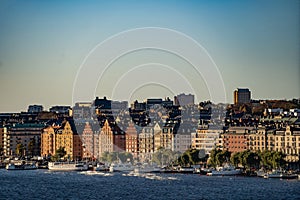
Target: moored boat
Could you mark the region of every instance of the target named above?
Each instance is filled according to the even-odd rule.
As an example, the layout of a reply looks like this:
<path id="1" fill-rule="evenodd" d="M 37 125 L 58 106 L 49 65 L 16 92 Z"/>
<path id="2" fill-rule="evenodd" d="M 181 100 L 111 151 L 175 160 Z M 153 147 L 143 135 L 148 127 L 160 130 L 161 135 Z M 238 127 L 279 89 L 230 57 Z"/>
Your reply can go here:
<path id="1" fill-rule="evenodd" d="M 112 163 L 110 166 L 109 171 L 112 172 L 127 172 L 132 171 L 134 170 L 134 166 L 130 163 Z"/>
<path id="2" fill-rule="evenodd" d="M 195 171 L 196 170 L 192 167 L 180 167 L 178 171 L 180 173 L 194 173 Z"/>
<path id="3" fill-rule="evenodd" d="M 227 164 L 222 167 L 220 167 L 215 170 L 211 170 L 211 171 L 207 173 L 207 176 L 232 176 L 239 175 L 243 172 L 239 169 L 236 169 L 236 168 L 232 166 Z"/>
<path id="4" fill-rule="evenodd" d="M 265 174 L 264 177 L 265 178 L 273 178 L 288 179 L 295 179 L 299 176 L 296 174 L 286 173 L 282 171 L 278 170 L 272 170 L 274 171 Z"/>
<path id="5" fill-rule="evenodd" d="M 264 169 L 259 169 L 261 170 L 256 171 L 256 175 L 259 177 L 264 177 L 268 174 L 267 173 Z"/>
<path id="6" fill-rule="evenodd" d="M 58 171 L 84 171 L 88 170 L 88 165 L 85 163 L 68 162 L 49 162 L 48 164 L 48 168 L 49 170 Z"/>
<path id="7" fill-rule="evenodd" d="M 109 169 L 105 164 L 101 163 L 97 163 L 96 168 L 95 166 L 95 171 L 109 171 Z"/>
<path id="8" fill-rule="evenodd" d="M 146 163 L 145 164 L 137 166 L 134 168 L 134 172 L 137 173 L 157 173 L 161 171 L 161 168 L 158 167 L 154 165 L 150 165 Z"/>
<path id="9" fill-rule="evenodd" d="M 33 170 L 37 169 L 37 167 L 35 163 L 27 163 L 18 165 L 13 163 L 9 163 L 8 165 L 7 163 L 6 169 L 9 170 Z"/>

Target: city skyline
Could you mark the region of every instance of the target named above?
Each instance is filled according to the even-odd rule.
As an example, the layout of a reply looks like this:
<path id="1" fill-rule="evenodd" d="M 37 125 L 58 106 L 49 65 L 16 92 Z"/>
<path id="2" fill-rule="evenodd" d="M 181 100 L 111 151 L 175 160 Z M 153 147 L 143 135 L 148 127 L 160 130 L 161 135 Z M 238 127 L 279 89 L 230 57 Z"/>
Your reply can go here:
<path id="1" fill-rule="evenodd" d="M 79 1 L 69 2 L 4 1 L 0 2 L 0 22 L 2 29 L 0 37 L 0 112 L 15 112 L 27 109 L 28 104 L 41 104 L 46 108 L 56 105 L 72 105 L 72 93 L 76 76 L 81 65 L 91 50 L 106 39 L 123 31 L 145 27 L 159 27 L 171 29 L 183 33 L 192 38 L 205 48 L 215 63 L 224 82 L 227 103 L 233 103 L 233 91 L 237 88 L 249 88 L 252 92 L 252 99 L 291 99 L 300 97 L 299 66 L 299 1 L 291 1 L 287 3 L 282 1 L 229 1 L 225 3 L 221 1 L 207 2 L 203 1 L 175 2 L 171 1 L 157 2 L 115 1 L 111 2 L 93 1 L 86 3 Z M 165 63 L 174 68 L 190 82 L 192 86 L 199 85 L 200 90 L 196 102 L 209 100 L 210 96 L 205 81 L 196 79 L 189 73 L 185 74 L 189 66 L 181 60 L 167 53 L 163 53 L 151 50 L 145 50 L 133 53 L 115 63 L 108 75 L 102 79 L 95 91 L 96 96 L 112 99 L 111 88 L 116 83 L 110 81 L 121 79 L 120 69 L 127 70 L 131 67 L 141 63 Z M 153 97 L 173 97 L 175 93 L 170 90 L 171 85 L 165 86 L 152 84 L 138 89 L 130 97 L 141 100 Z M 125 79 L 124 83 L 130 85 L 130 80 Z M 157 64 L 153 65 L 151 69 L 158 68 Z M 180 91 L 187 94 L 192 91 Z M 155 74 L 150 74 L 150 79 Z"/>

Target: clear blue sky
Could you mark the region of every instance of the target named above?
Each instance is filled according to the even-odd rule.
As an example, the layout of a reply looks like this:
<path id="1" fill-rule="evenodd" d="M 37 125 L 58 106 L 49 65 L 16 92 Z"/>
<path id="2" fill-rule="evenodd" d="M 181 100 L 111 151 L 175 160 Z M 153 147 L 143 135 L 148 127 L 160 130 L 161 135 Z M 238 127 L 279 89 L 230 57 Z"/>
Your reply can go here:
<path id="1" fill-rule="evenodd" d="M 228 102 L 232 102 L 232 92 L 238 87 L 246 87 L 251 89 L 253 99 L 288 99 L 300 97 L 300 59 L 300 20 L 299 11 L 300 4 L 298 0 L 278 1 L 274 0 L 216 1 L 96 1 L 26 1 L 0 0 L 0 112 L 9 112 L 25 110 L 29 104 L 41 104 L 48 108 L 53 105 L 72 105 L 72 90 L 77 71 L 83 60 L 92 48 L 110 36 L 129 29 L 143 27 L 161 27 L 173 29 L 189 35 L 202 45 L 209 53 L 217 65 L 224 81 Z M 199 100 L 207 100 L 208 96 L 203 95 Z M 99 96 L 108 95 L 99 93 Z M 147 97 L 142 95 L 141 99 Z"/>

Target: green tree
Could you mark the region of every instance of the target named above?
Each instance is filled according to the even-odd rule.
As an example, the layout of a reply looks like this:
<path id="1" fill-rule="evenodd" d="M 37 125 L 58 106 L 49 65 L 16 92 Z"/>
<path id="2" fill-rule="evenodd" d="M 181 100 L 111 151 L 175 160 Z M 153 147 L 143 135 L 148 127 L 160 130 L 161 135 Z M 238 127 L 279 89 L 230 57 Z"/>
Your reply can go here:
<path id="1" fill-rule="evenodd" d="M 106 151 L 102 153 L 101 158 L 102 161 L 107 162 L 108 160 L 108 154 L 110 153 Z"/>
<path id="2" fill-rule="evenodd" d="M 174 164 L 176 163 L 178 158 L 180 157 L 180 153 L 172 151 L 173 150 L 162 148 L 163 147 L 159 148 L 158 149 L 153 155 L 152 158 L 152 162 L 156 163 L 157 164 L 162 166 L 165 165 L 169 165 Z"/>
<path id="3" fill-rule="evenodd" d="M 217 167 L 218 166 L 218 162 L 217 155 L 221 152 L 223 152 L 219 149 L 216 148 L 214 149 L 210 152 L 210 156 L 208 161 L 209 162 L 207 163 L 213 167 Z"/>
<path id="4" fill-rule="evenodd" d="M 133 162 L 133 155 L 131 153 L 127 152 L 120 152 L 122 153 L 118 153 L 118 156 L 122 163 L 123 162 L 124 163 L 130 161 L 128 162 Z"/>
<path id="5" fill-rule="evenodd" d="M 63 158 L 66 154 L 68 152 L 66 152 L 64 147 L 59 147 L 56 151 L 56 152 L 55 156 L 59 159 Z"/>
<path id="6" fill-rule="evenodd" d="M 226 162 L 230 162 L 230 158 L 231 154 L 229 151 L 221 151 L 220 149 L 216 149 L 216 148 L 212 150 L 210 154 L 209 161 L 208 159 L 209 163 L 208 164 L 214 167 L 221 166 Z"/>
<path id="7" fill-rule="evenodd" d="M 252 167 L 258 168 L 259 167 L 260 159 L 257 153 L 255 152 L 250 152 L 250 151 L 247 153 L 246 164 L 249 169 Z"/>
<path id="8" fill-rule="evenodd" d="M 188 166 L 199 163 L 202 160 L 199 157 L 199 150 L 194 149 L 190 149 L 188 150 L 181 155 L 178 159 L 178 163 L 183 166 Z"/>
<path id="9" fill-rule="evenodd" d="M 285 155 L 281 152 L 272 152 L 272 165 L 273 169 L 280 168 L 284 166 L 285 164 L 286 163 L 284 157 L 285 159 Z"/>
<path id="10" fill-rule="evenodd" d="M 22 156 L 23 155 L 23 151 L 24 147 L 22 143 L 18 143 L 20 144 L 17 144 L 16 149 L 16 153 L 18 156 Z"/>
<path id="11" fill-rule="evenodd" d="M 28 144 L 28 152 L 29 152 L 32 157 L 34 153 L 35 142 L 34 138 L 33 140 L 32 138 Z"/>
<path id="12" fill-rule="evenodd" d="M 0 156 L 2 156 L 4 152 L 3 153 L 4 149 L 2 145 L 0 145 L 0 146 Z"/>
<path id="13" fill-rule="evenodd" d="M 116 152 L 112 152 L 108 153 L 107 157 L 107 161 L 110 163 L 114 162 L 115 161 L 119 161 L 118 156 Z"/>
<path id="14" fill-rule="evenodd" d="M 240 163 L 240 152 L 236 152 L 238 153 L 233 154 L 230 158 L 231 163 L 236 167 L 238 167 L 238 166 Z"/>

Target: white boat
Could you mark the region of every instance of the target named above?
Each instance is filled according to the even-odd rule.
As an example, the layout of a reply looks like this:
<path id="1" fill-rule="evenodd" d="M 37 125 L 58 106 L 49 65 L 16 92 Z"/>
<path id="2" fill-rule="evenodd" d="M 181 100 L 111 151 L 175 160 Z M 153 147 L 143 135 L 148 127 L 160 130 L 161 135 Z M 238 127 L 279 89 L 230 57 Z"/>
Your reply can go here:
<path id="1" fill-rule="evenodd" d="M 211 170 L 211 172 L 209 172 L 208 171 L 207 176 L 230 176 L 239 175 L 241 174 L 241 170 L 240 169 L 236 169 L 234 166 L 226 164 L 222 167 L 220 167 L 215 170 Z"/>
<path id="2" fill-rule="evenodd" d="M 140 165 L 134 168 L 134 172 L 137 173 L 157 173 L 161 171 L 161 168 L 158 167 L 153 165 L 150 165 L 146 163 L 142 165 Z"/>
<path id="3" fill-rule="evenodd" d="M 7 170 L 33 170 L 37 169 L 37 167 L 35 163 L 27 163 L 19 165 L 17 165 L 13 163 L 9 163 L 6 167 Z"/>
<path id="4" fill-rule="evenodd" d="M 108 171 L 108 167 L 104 164 L 100 163 L 97 163 L 97 165 L 95 169 L 95 171 Z"/>
<path id="5" fill-rule="evenodd" d="M 298 175 L 296 174 L 292 174 L 286 173 L 282 171 L 278 170 L 273 170 L 272 172 L 266 173 L 267 174 L 263 177 L 266 178 L 273 178 L 288 179 L 294 179 L 298 177 Z"/>
<path id="6" fill-rule="evenodd" d="M 195 171 L 196 173 L 195 168 L 191 167 L 180 167 L 178 172 L 181 173 L 195 173 Z"/>
<path id="7" fill-rule="evenodd" d="M 88 170 L 88 165 L 85 163 L 66 162 L 49 162 L 48 164 L 48 168 L 49 170 L 58 171 L 84 171 Z"/>
<path id="8" fill-rule="evenodd" d="M 134 166 L 130 163 L 112 163 L 110 166 L 109 171 L 112 172 L 127 172 L 132 171 L 134 170 Z"/>
<path id="9" fill-rule="evenodd" d="M 264 177 L 268 174 L 267 173 L 264 169 L 261 169 L 256 172 L 256 173 L 258 177 Z"/>

